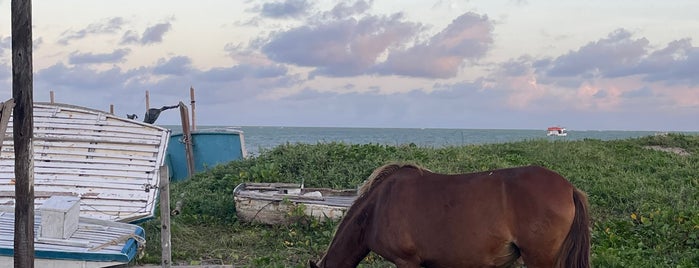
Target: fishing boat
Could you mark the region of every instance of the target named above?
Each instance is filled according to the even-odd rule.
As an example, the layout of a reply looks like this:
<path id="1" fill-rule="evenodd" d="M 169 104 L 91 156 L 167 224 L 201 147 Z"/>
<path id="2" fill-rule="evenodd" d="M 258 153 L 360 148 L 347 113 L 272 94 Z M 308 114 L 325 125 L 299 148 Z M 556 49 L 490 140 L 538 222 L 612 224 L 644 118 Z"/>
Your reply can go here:
<path id="1" fill-rule="evenodd" d="M 154 216 L 159 189 L 159 169 L 165 162 L 165 155 L 171 131 L 162 127 L 116 116 L 107 112 L 71 105 L 55 103 L 34 103 L 33 107 L 34 137 L 33 141 L 34 155 L 34 185 L 35 203 L 37 207 L 52 196 L 72 196 L 81 198 L 80 215 L 109 221 L 132 222 L 144 220 Z M 4 134 L 0 156 L 0 205 L 13 206 L 15 202 L 15 183 L 14 166 L 15 158 L 12 133 L 12 118 Z"/>
<path id="2" fill-rule="evenodd" d="M 242 159 L 246 157 L 246 152 L 243 131 L 235 128 L 206 128 L 193 131 L 190 133 L 191 137 L 193 161 L 194 165 L 194 173 L 205 171 L 214 166 L 236 160 Z M 182 133 L 176 133 L 171 135 L 167 152 L 167 163 L 171 181 L 180 181 L 186 179 L 189 175 L 187 167 L 186 149 L 185 146 L 186 139 Z"/>
<path id="3" fill-rule="evenodd" d="M 547 130 L 547 136 L 556 136 L 560 137 L 567 136 L 568 133 L 566 128 L 562 127 L 555 126 L 553 127 L 548 127 Z"/>
<path id="4" fill-rule="evenodd" d="M 303 185 L 282 183 L 241 183 L 234 190 L 234 198 L 237 217 L 242 221 L 267 224 L 286 224 L 293 220 L 294 212 L 301 209 L 304 215 L 314 218 L 320 221 L 331 220 L 337 220 L 341 218 L 357 197 L 357 191 L 353 189 L 339 190 L 324 188 L 304 188 Z"/>
<path id="5" fill-rule="evenodd" d="M 34 253 L 35 267 L 49 268 L 78 267 L 88 268 L 97 267 L 108 267 L 127 264 L 132 261 L 145 246 L 145 234 L 142 228 L 133 224 L 122 223 L 85 217 L 79 217 L 78 208 L 79 199 L 75 197 L 56 196 L 47 200 L 45 205 L 35 212 L 34 232 L 35 230 Z M 15 216 L 13 207 L 0 207 L 0 268 L 8 268 L 13 267 L 14 259 L 14 224 Z"/>

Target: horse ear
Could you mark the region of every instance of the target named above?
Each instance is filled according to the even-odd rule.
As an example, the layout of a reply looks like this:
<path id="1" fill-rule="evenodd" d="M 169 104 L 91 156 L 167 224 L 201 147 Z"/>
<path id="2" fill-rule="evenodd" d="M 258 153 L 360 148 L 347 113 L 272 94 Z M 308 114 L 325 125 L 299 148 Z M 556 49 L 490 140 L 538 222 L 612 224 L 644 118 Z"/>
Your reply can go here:
<path id="1" fill-rule="evenodd" d="M 310 259 L 308 262 L 309 267 L 312 268 L 318 268 L 318 267 L 315 262 L 311 261 Z"/>

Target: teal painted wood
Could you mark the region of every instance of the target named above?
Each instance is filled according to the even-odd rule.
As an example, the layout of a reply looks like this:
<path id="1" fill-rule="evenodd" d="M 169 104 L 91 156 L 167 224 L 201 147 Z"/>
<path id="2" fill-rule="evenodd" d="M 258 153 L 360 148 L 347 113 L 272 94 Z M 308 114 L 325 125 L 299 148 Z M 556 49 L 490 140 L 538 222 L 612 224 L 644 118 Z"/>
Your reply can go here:
<path id="1" fill-rule="evenodd" d="M 246 154 L 245 149 L 243 132 L 236 129 L 207 129 L 192 132 L 193 152 L 195 163 L 195 173 L 204 171 L 216 165 L 226 163 L 231 161 L 243 159 Z M 167 161 L 170 171 L 170 181 L 180 181 L 186 179 L 188 175 L 186 161 L 185 147 L 182 138 L 182 133 L 171 135 L 167 151 Z"/>
<path id="2" fill-rule="evenodd" d="M 97 262 L 116 262 L 127 263 L 134 259 L 138 252 L 140 244 L 132 235 L 145 241 L 145 230 L 137 225 L 82 217 L 79 221 L 78 229 L 67 241 L 73 241 L 80 244 L 71 245 L 41 240 L 35 240 L 35 258 L 40 259 L 63 260 L 73 260 Z M 0 211 L 0 256 L 14 256 L 13 237 L 13 230 L 9 224 L 14 220 L 14 213 L 6 212 L 12 208 L 2 207 Z M 40 227 L 41 212 L 35 214 L 35 234 Z M 124 241 L 119 238 L 130 237 Z"/>

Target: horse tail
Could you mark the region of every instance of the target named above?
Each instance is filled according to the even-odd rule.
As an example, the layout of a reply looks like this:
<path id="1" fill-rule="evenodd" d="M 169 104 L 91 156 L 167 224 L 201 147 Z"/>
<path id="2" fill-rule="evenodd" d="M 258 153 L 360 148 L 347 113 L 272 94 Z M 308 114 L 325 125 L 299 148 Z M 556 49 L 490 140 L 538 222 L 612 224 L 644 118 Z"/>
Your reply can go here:
<path id="1" fill-rule="evenodd" d="M 588 210 L 588 203 L 586 194 L 578 189 L 574 189 L 573 198 L 575 209 L 575 214 L 571 228 L 564 241 L 561 247 L 558 255 L 556 267 L 575 268 L 590 268 L 590 228 L 589 230 L 590 220 Z"/>
<path id="2" fill-rule="evenodd" d="M 390 163 L 392 164 L 387 164 L 375 169 L 372 173 L 367 179 L 359 191 L 359 195 L 361 196 L 368 192 L 372 188 L 379 182 L 383 179 L 391 175 L 398 170 L 404 167 L 414 168 L 421 172 L 427 170 L 414 164 L 408 164 Z"/>

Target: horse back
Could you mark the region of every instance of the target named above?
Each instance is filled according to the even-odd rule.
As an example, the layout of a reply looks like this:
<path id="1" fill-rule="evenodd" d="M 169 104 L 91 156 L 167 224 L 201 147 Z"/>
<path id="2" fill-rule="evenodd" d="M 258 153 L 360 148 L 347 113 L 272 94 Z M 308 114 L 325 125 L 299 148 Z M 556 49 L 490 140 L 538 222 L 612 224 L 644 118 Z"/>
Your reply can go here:
<path id="1" fill-rule="evenodd" d="M 566 237 L 574 211 L 572 199 L 574 188 L 563 176 L 543 167 L 527 166 L 474 173 L 446 175 L 410 168 L 400 169 L 387 178 L 374 190 L 372 212 L 375 216 L 368 234 L 373 248 L 382 248 L 385 254 L 411 255 L 417 252 L 426 264 L 432 259 L 449 262 L 442 253 L 456 251 L 464 253 L 450 263 L 459 266 L 460 260 L 479 260 L 510 253 L 510 245 L 522 241 L 527 241 L 542 235 L 551 237 L 550 243 L 560 244 L 556 237 Z"/>

